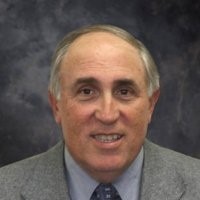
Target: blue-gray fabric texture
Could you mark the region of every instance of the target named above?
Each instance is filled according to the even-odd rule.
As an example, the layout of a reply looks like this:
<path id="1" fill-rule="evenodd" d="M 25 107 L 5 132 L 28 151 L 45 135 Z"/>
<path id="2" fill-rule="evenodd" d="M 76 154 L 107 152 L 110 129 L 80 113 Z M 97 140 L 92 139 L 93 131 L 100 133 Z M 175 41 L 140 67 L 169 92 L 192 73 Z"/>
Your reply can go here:
<path id="1" fill-rule="evenodd" d="M 155 58 L 161 77 L 161 96 L 157 105 L 149 131 L 148 138 L 161 145 L 192 156 L 200 158 L 200 108 L 199 104 L 200 100 L 200 6 L 199 0 L 132 0 L 13 0 L 0 0 L 0 102 L 0 166 L 2 166 L 45 151 L 55 144 L 60 139 L 61 134 L 54 121 L 48 103 L 47 92 L 51 58 L 57 43 L 70 31 L 82 26 L 103 23 L 115 25 L 123 28 L 133 34 L 145 44 Z"/>

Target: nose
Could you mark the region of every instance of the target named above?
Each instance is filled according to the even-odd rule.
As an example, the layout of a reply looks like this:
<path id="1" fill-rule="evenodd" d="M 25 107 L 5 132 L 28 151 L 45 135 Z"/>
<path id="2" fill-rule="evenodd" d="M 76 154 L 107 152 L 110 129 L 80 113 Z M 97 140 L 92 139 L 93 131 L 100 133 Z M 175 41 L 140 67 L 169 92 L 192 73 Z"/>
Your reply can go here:
<path id="1" fill-rule="evenodd" d="M 114 123 L 118 120 L 120 114 L 118 105 L 116 101 L 112 96 L 111 94 L 107 94 L 103 96 L 100 101 L 98 107 L 95 112 L 95 117 L 102 123 L 106 125 L 110 125 Z"/>

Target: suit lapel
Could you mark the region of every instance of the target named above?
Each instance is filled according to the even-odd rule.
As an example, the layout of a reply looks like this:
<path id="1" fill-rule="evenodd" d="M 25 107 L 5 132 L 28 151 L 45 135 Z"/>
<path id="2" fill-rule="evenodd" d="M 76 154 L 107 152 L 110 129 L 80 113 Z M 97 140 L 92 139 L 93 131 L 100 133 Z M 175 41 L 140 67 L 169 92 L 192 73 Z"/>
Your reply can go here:
<path id="1" fill-rule="evenodd" d="M 176 172 L 175 167 L 177 166 L 173 166 L 173 160 L 166 159 L 164 155 L 166 154 L 163 149 L 155 145 L 148 141 L 146 141 L 144 145 L 144 163 L 142 179 L 141 192 L 140 200 L 181 200 L 184 195 L 185 189 L 184 182 L 181 176 Z M 66 183 L 64 164 L 63 157 L 63 144 L 61 143 L 54 148 L 40 157 L 33 171 L 27 179 L 26 184 L 23 188 L 21 192 L 22 198 L 25 200 L 47 200 L 51 199 L 56 200 L 69 200 L 69 196 Z"/>
<path id="2" fill-rule="evenodd" d="M 170 160 L 166 158 L 165 157 L 164 149 L 159 147 L 155 145 L 150 142 L 146 141 L 144 147 L 144 163 L 142 180 L 141 193 L 141 200 L 180 200 L 184 195 L 185 189 L 184 182 L 181 176 L 178 176 L 180 175 L 176 173 L 175 166 L 173 166 L 173 160 Z"/>
<path id="3" fill-rule="evenodd" d="M 69 199 L 68 194 L 66 183 L 64 166 L 63 155 L 63 144 L 60 143 L 54 148 L 48 152 L 43 155 L 38 161 L 34 169 L 34 170 L 30 176 L 27 180 L 26 184 L 22 190 L 21 194 L 23 198 L 23 199 L 28 200 L 47 200 L 51 199 L 56 200 L 65 200 Z"/>

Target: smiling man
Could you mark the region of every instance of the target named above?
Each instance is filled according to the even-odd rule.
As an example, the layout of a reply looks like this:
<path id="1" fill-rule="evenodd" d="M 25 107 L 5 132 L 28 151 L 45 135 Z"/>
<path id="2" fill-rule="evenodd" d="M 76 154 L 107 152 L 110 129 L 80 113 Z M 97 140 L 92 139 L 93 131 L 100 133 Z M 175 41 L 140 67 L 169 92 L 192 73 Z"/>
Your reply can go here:
<path id="1" fill-rule="evenodd" d="M 150 142 L 145 139 L 154 108 L 159 96 L 159 75 L 155 64 L 148 51 L 141 42 L 125 31 L 117 27 L 106 25 L 94 25 L 96 26 L 85 27 L 70 33 L 61 41 L 54 55 L 49 87 L 49 98 L 56 122 L 61 126 L 64 140 L 55 147 L 44 154 L 5 167 L 0 170 L 0 199 L 6 200 L 17 199 L 24 199 L 28 200 L 35 199 L 83 200 L 108 199 L 128 200 L 183 199 L 200 199 L 200 182 L 199 161 L 160 147 Z"/>

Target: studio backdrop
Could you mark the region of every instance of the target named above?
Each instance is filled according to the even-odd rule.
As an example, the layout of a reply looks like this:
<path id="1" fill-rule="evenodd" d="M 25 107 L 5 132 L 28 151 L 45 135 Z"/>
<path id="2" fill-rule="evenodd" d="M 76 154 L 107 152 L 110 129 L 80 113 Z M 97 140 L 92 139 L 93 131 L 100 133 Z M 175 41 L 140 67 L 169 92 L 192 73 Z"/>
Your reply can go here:
<path id="1" fill-rule="evenodd" d="M 125 29 L 141 40 L 151 52 L 157 64 L 161 77 L 161 96 L 148 131 L 148 138 L 161 145 L 192 156 L 200 158 L 200 0 L 151 0 L 54 0 L 0 0 L 0 7 L 0 166 L 19 160 L 46 150 L 56 143 L 62 137 L 61 132 L 54 121 L 48 102 L 47 91 L 51 57 L 56 45 L 66 33 L 81 26 L 93 24 L 112 24 Z"/>

